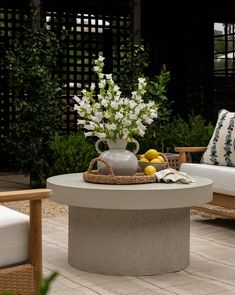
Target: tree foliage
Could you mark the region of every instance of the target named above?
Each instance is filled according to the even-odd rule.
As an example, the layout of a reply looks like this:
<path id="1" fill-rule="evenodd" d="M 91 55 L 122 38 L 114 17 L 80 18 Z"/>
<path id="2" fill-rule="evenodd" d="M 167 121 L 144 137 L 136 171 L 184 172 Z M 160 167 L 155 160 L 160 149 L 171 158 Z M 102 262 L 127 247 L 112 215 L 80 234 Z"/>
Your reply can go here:
<path id="1" fill-rule="evenodd" d="M 9 84 L 12 92 L 13 102 L 16 112 L 16 117 L 10 128 L 10 132 L 9 145 L 11 153 L 11 158 L 17 168 L 32 176 L 38 178 L 42 183 L 48 170 L 50 155 L 50 151 L 49 142 L 51 138 L 60 127 L 60 121 L 61 107 L 59 78 L 55 76 L 55 71 L 58 57 L 60 53 L 60 48 L 59 43 L 54 33 L 47 30 L 46 26 L 36 26 L 34 22 L 30 21 L 29 17 L 25 16 L 25 24 L 23 34 L 17 36 L 13 41 L 12 47 L 6 53 L 6 67 L 8 71 L 9 79 Z"/>

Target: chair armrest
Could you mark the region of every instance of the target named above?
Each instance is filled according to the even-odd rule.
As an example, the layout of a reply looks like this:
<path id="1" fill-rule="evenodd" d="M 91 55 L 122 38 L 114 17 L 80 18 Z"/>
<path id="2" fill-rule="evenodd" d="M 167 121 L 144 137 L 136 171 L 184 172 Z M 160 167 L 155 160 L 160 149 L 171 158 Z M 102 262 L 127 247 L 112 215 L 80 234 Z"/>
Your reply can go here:
<path id="1" fill-rule="evenodd" d="M 197 152 L 205 152 L 207 148 L 208 147 L 175 147 L 175 149 L 174 150 L 179 153 L 179 161 L 180 163 L 184 163 L 188 162 L 187 159 L 186 153 Z"/>
<path id="2" fill-rule="evenodd" d="M 41 283 L 42 275 L 42 199 L 49 198 L 52 194 L 52 190 L 48 189 L 27 189 L 29 190 L 10 191 L 4 192 L 0 192 L 0 202 L 26 201 L 30 201 L 30 220 L 29 243 L 29 252 L 30 262 L 34 269 L 34 274 L 35 290 L 39 290 L 38 289 Z"/>
<path id="3" fill-rule="evenodd" d="M 29 190 L 10 191 L 4 192 L 0 192 L 0 202 L 4 202 L 23 201 L 28 200 L 30 201 L 44 199 L 51 197 L 52 193 L 53 192 L 49 189 L 27 189 Z"/>

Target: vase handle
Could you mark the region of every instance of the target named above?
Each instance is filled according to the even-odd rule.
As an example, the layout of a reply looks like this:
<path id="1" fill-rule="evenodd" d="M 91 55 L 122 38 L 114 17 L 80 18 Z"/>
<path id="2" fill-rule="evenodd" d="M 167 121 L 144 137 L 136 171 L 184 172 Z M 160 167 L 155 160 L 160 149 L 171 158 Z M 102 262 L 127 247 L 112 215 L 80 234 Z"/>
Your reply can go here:
<path id="1" fill-rule="evenodd" d="M 133 138 L 128 142 L 133 143 L 135 143 L 136 147 L 132 152 L 136 155 L 138 153 L 140 145 L 139 147 L 139 145 L 138 141 Z"/>
<path id="2" fill-rule="evenodd" d="M 101 142 L 105 142 L 107 141 L 103 138 L 101 138 L 97 140 L 95 144 L 95 148 L 99 155 L 100 154 L 102 153 L 102 152 L 99 147 L 99 145 Z"/>

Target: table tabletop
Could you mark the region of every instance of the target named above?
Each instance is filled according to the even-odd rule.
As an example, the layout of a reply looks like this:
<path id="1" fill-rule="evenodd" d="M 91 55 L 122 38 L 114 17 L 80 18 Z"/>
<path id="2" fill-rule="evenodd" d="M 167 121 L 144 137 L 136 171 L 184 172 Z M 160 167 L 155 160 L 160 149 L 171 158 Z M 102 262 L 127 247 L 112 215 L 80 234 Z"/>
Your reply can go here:
<path id="1" fill-rule="evenodd" d="M 213 193 L 212 190 L 213 181 L 207 178 L 195 176 L 191 176 L 195 179 L 195 182 L 190 184 L 172 183 L 160 183 L 136 184 L 122 185 L 89 183 L 83 180 L 83 173 L 72 173 L 53 176 L 47 179 L 47 187 L 53 190 L 53 195 L 51 199 L 56 202 L 73 206 L 92 208 L 113 209 L 158 209 L 177 208 L 190 207 L 199 204 L 206 203 L 212 200 Z"/>

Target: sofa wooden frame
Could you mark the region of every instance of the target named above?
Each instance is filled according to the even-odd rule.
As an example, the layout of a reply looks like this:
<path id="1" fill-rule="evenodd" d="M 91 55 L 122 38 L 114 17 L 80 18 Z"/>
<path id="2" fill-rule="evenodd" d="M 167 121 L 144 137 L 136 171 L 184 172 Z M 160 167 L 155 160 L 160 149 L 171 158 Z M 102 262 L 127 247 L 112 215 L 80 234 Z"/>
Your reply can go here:
<path id="1" fill-rule="evenodd" d="M 235 219 L 235 197 L 233 196 L 223 194 L 219 193 L 213 192 L 213 200 L 209 203 L 207 204 L 214 206 L 202 206 L 204 205 L 197 206 L 193 206 L 192 209 L 203 212 L 207 213 L 220 217 L 226 218 Z M 179 163 L 185 163 L 190 162 L 191 156 L 190 156 L 192 152 L 205 152 L 207 148 L 205 147 L 176 147 L 175 150 L 179 155 Z"/>
<path id="2" fill-rule="evenodd" d="M 29 190 L 12 191 L 4 192 L 0 192 L 0 203 L 18 201 L 23 201 L 28 200 L 30 203 L 30 219 L 29 242 L 29 262 L 15 266 L 2 268 L 0 270 L 0 295 L 2 295 L 5 290 L 10 290 L 14 292 L 18 292 L 24 295 L 36 295 L 39 287 L 41 283 L 42 275 L 42 216 L 41 212 L 42 208 L 42 200 L 48 198 L 52 195 L 52 191 L 48 189 L 27 189 Z"/>

